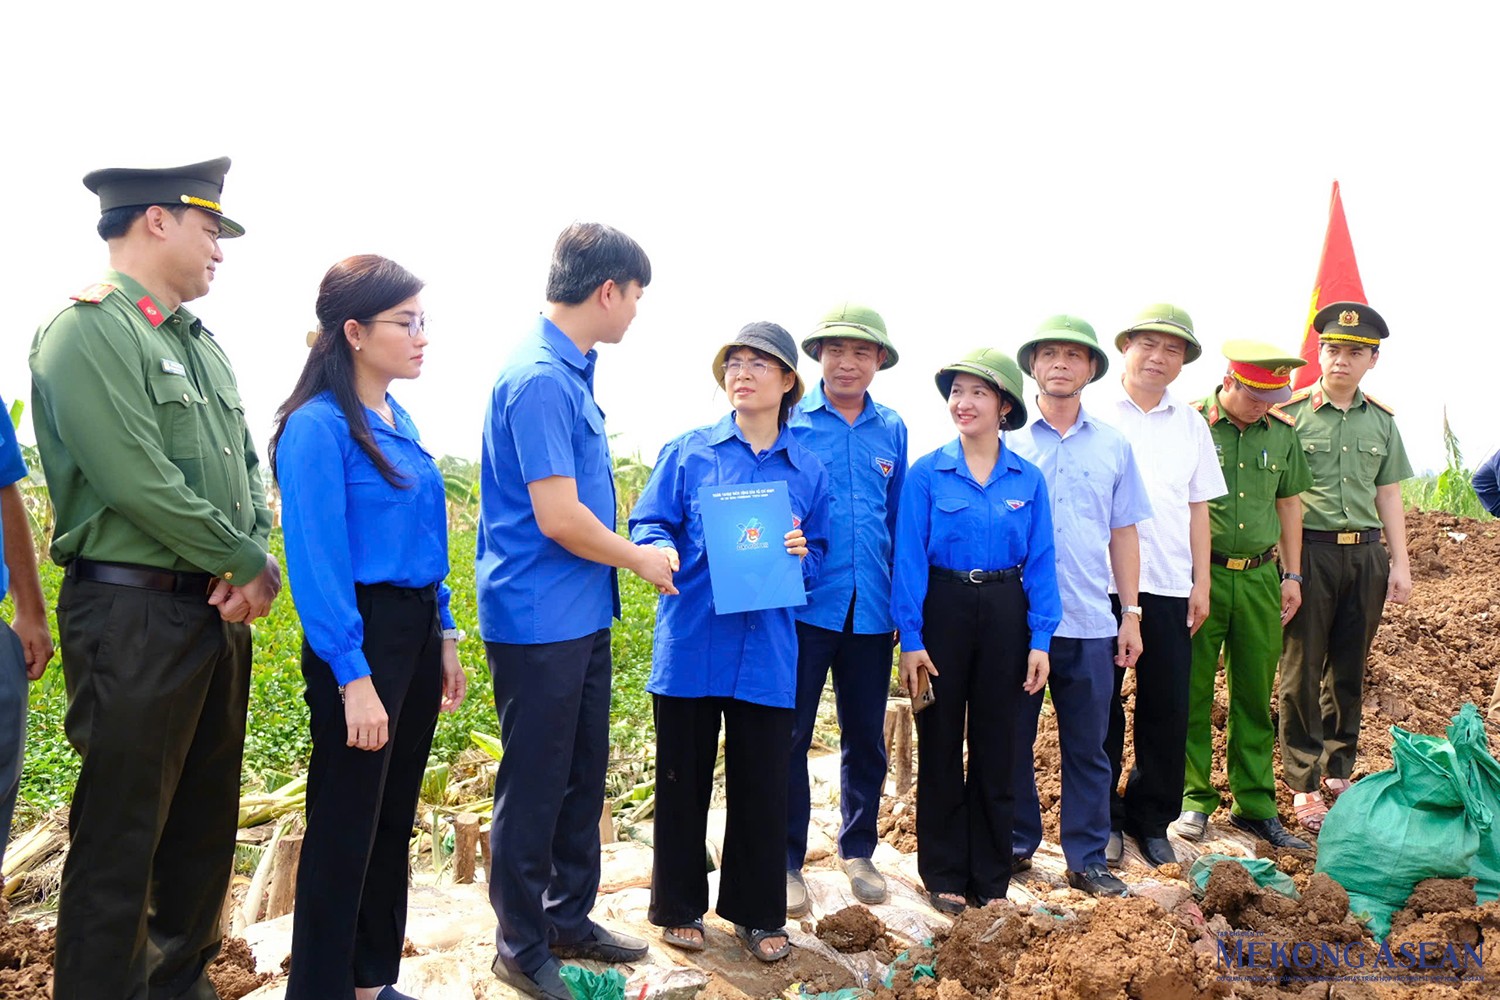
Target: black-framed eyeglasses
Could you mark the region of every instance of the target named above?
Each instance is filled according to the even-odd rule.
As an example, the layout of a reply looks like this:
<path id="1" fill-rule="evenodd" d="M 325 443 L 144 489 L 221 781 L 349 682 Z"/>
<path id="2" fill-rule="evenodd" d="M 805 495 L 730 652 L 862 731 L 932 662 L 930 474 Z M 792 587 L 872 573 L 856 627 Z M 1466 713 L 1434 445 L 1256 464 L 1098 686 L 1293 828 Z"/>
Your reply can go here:
<path id="1" fill-rule="evenodd" d="M 425 332 L 426 318 L 425 314 L 411 316 L 407 319 L 375 318 L 359 320 L 363 324 L 385 323 L 407 327 L 408 336 L 414 340 L 420 335 Z"/>

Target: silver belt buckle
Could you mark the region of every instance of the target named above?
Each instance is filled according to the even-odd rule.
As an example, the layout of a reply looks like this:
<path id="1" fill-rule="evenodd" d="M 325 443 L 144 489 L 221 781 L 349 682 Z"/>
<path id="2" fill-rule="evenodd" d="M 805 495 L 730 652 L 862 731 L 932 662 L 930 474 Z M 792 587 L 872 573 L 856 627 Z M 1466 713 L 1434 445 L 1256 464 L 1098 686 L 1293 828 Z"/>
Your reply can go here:
<path id="1" fill-rule="evenodd" d="M 980 584 L 985 581 L 977 578 L 976 574 L 981 574 L 985 571 L 978 569 L 971 569 L 968 574 L 968 582 L 972 584 Z"/>

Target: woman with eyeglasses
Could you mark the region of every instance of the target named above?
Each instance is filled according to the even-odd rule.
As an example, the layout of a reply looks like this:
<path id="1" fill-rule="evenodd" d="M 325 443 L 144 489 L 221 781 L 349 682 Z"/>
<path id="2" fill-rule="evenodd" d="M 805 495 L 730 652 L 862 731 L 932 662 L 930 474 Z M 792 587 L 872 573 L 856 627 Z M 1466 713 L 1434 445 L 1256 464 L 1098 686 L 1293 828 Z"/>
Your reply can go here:
<path id="1" fill-rule="evenodd" d="M 307 823 L 298 874 L 287 1000 L 411 1000 L 395 988 L 404 941 L 409 844 L 419 791 L 439 711 L 455 711 L 467 691 L 450 604 L 444 480 L 406 411 L 387 392 L 392 381 L 419 377 L 427 341 L 419 278 L 384 257 L 361 254 L 335 264 L 323 278 L 316 305 L 319 328 L 309 336 L 311 351 L 293 392 L 279 410 L 270 453 L 280 489 L 287 565 L 303 630 L 302 665 L 313 747 L 308 774 Z"/>
<path id="2" fill-rule="evenodd" d="M 1050 640 L 1061 619 L 1051 508 L 1042 472 L 1006 447 L 1001 431 L 1023 427 L 1027 418 L 1019 366 L 1001 351 L 983 348 L 940 370 L 935 378 L 958 432 L 958 439 L 916 460 L 909 470 L 897 515 L 891 613 L 901 636 L 900 676 L 916 703 L 922 674 L 930 681 L 933 703 L 917 714 L 919 766 L 917 812 L 918 868 L 933 907 L 951 915 L 1005 896 L 1011 875 L 1014 802 L 1012 769 L 1016 709 L 1023 692 L 1034 695 L 1047 682 Z"/>
<path id="3" fill-rule="evenodd" d="M 679 593 L 659 598 L 649 690 L 653 694 L 657 749 L 656 817 L 650 921 L 661 928 L 664 943 L 695 952 L 705 948 L 703 917 L 709 906 L 704 850 L 721 720 L 723 724 L 727 819 L 716 912 L 731 923 L 750 955 L 766 963 L 784 958 L 791 948 L 786 930 L 785 836 L 789 753 L 794 712 L 797 644 L 792 608 L 718 613 L 714 604 L 699 491 L 700 487 L 785 481 L 793 517 L 792 524 L 763 526 L 764 540 L 800 560 L 803 583 L 814 579 L 827 547 L 828 494 L 826 473 L 818 458 L 798 443 L 786 422 L 804 387 L 795 369 L 797 348 L 790 334 L 775 323 L 751 323 L 713 355 L 712 370 L 734 409 L 716 424 L 687 433 L 665 446 L 630 519 L 632 542 L 657 545 L 675 552 L 674 578 Z"/>

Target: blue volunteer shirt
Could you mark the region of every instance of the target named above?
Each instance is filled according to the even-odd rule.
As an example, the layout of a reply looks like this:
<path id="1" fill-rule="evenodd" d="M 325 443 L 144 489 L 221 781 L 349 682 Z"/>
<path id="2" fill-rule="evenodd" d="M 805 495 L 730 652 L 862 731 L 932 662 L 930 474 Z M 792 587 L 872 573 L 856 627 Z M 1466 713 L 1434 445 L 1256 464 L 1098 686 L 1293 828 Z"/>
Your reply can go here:
<path id="1" fill-rule="evenodd" d="M 2 398 L 0 401 L 0 432 L 0 487 L 6 487 L 25 478 L 28 472 L 10 420 L 9 411 Z M 0 601 L 3 601 L 8 592 L 8 569 L 3 558 L 0 558 Z M 3 524 L 0 524 L 0 556 L 3 556 L 4 548 Z"/>
<path id="2" fill-rule="evenodd" d="M 455 627 L 449 607 L 446 499 L 443 478 L 433 458 L 424 449 L 409 414 L 387 395 L 397 425 L 393 429 L 367 408 L 364 413 L 379 448 L 404 479 L 403 487 L 389 483 L 351 436 L 347 419 L 330 392 L 324 392 L 288 415 L 276 452 L 276 470 L 282 501 L 282 524 L 292 596 L 309 646 L 330 666 L 340 686 L 371 673 L 363 650 L 364 626 L 356 605 L 355 585 L 381 583 L 414 588 L 437 584 L 442 628 Z"/>
<path id="3" fill-rule="evenodd" d="M 1027 615 L 1031 648 L 1046 652 L 1062 614 L 1057 581 L 1052 518 L 1045 480 L 1037 467 L 1021 458 L 1002 441 L 999 457 L 987 483 L 981 485 L 972 477 L 964 461 L 958 439 L 920 458 L 911 466 L 903 492 L 897 521 L 892 610 L 903 652 L 923 650 L 923 606 L 927 595 L 929 568 L 994 571 L 1022 567 L 1022 579 L 1029 606 Z"/>
<path id="4" fill-rule="evenodd" d="M 820 461 L 784 426 L 772 448 L 757 455 L 744 439 L 731 413 L 714 425 L 689 432 L 665 445 L 630 519 L 632 541 L 676 548 L 681 565 L 673 580 L 679 594 L 659 597 L 654 640 L 653 665 L 647 688 L 651 693 L 675 697 L 728 697 L 773 707 L 794 707 L 797 641 L 792 608 L 718 614 L 714 611 L 698 492 L 701 486 L 786 481 L 793 514 L 800 520 L 809 552 L 802 562 L 803 582 L 815 581 L 828 549 L 828 478 Z"/>
<path id="5" fill-rule="evenodd" d="M 593 381 L 597 351 L 584 353 L 546 317 L 538 317 L 533 330 L 512 356 L 494 386 L 487 410 L 481 461 L 481 511 L 476 560 L 476 581 L 480 629 L 484 641 L 512 644 L 539 644 L 577 639 L 607 627 L 621 613 L 616 569 L 580 558 L 540 533 L 527 485 L 555 475 L 575 479 L 579 500 L 611 531 L 616 525 L 615 487 L 603 413 L 593 398 Z"/>
<path id="6" fill-rule="evenodd" d="M 1132 525 L 1151 518 L 1151 503 L 1128 440 L 1112 426 L 1096 421 L 1084 409 L 1064 436 L 1039 416 L 1020 430 L 1007 434 L 1007 443 L 1019 455 L 1039 467 L 1046 481 L 1055 528 L 1057 573 L 1064 615 L 1055 635 L 1080 639 L 1113 637 L 1119 632 L 1110 604 L 1110 569 L 1108 548 L 1112 530 Z"/>
<path id="7" fill-rule="evenodd" d="M 894 628 L 890 613 L 891 572 L 896 515 L 907 468 L 908 429 L 898 415 L 866 394 L 864 409 L 851 426 L 825 398 L 820 381 L 799 403 L 789 422 L 800 442 L 817 456 L 828 472 L 830 489 L 829 551 L 806 605 L 795 612 L 797 620 L 820 628 L 842 632 L 853 600 L 853 632 L 860 634 L 888 633 Z"/>

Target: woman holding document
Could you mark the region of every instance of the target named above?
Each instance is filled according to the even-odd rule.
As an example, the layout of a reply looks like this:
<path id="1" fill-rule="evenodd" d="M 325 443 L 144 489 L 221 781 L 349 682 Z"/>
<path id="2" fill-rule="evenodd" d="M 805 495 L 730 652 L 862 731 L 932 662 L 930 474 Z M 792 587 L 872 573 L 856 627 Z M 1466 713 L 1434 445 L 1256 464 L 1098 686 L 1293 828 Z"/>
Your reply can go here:
<path id="1" fill-rule="evenodd" d="M 785 930 L 785 823 L 788 759 L 795 693 L 797 645 L 792 606 L 806 600 L 801 585 L 814 578 L 826 550 L 827 476 L 818 458 L 797 443 L 785 422 L 804 389 L 795 369 L 797 348 L 790 334 L 775 323 L 756 322 L 714 354 L 713 371 L 734 409 L 716 424 L 691 431 L 666 445 L 631 516 L 631 539 L 675 550 L 677 595 L 659 598 L 651 679 L 657 745 L 656 828 L 650 918 L 668 944 L 691 951 L 704 948 L 703 916 L 709 905 L 704 848 L 721 718 L 725 732 L 727 822 L 716 911 L 733 925 L 750 954 L 767 963 L 787 956 L 790 946 Z M 764 593 L 765 580 L 792 569 L 780 593 Z"/>
<path id="2" fill-rule="evenodd" d="M 1000 432 L 1025 425 L 1021 372 L 1013 360 L 998 350 L 982 349 L 941 370 L 935 378 L 960 436 L 912 464 L 902 493 L 896 526 L 892 611 L 901 639 L 900 677 L 915 701 L 923 674 L 930 682 L 934 701 L 917 715 L 920 761 L 917 806 L 918 867 L 934 908 L 952 914 L 1006 896 L 1010 877 L 1014 793 L 1011 786 L 1015 709 L 1022 692 L 1037 693 L 1047 680 L 1050 639 L 1061 618 L 1050 504 L 1041 471 L 1006 447 Z M 967 778 L 964 765 L 965 717 L 969 750 Z"/>

